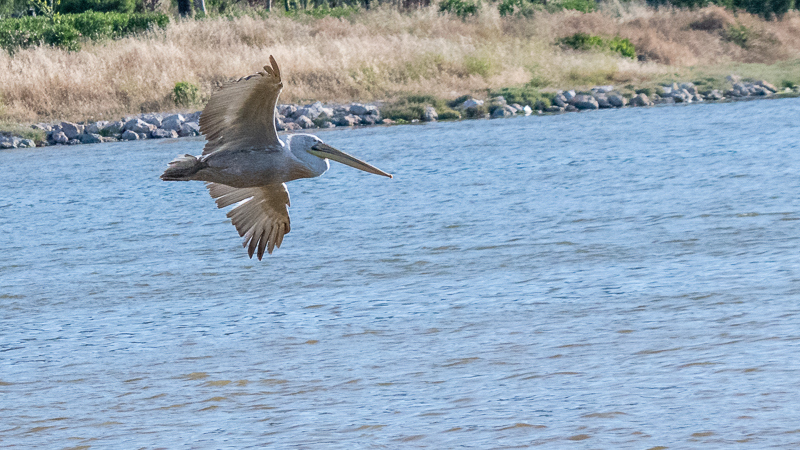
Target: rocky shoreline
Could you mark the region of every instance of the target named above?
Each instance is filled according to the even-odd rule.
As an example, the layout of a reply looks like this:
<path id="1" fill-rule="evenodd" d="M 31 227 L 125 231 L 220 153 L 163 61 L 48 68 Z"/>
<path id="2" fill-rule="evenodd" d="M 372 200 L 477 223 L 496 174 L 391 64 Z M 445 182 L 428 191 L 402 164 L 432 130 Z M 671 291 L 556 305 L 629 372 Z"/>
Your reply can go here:
<path id="1" fill-rule="evenodd" d="M 663 104 L 690 103 L 709 101 L 726 101 L 774 97 L 778 95 L 800 95 L 798 86 L 780 91 L 773 85 L 765 81 L 742 82 L 734 77 L 727 77 L 733 87 L 725 92 L 715 89 L 702 92 L 692 83 L 675 83 L 660 88 L 657 93 L 639 92 L 635 95 L 623 95 L 613 86 L 596 86 L 587 92 L 557 91 L 549 105 L 540 101 L 533 105 L 508 104 L 502 96 L 486 100 L 469 98 L 454 108 L 458 117 L 481 118 L 500 118 L 534 114 L 551 114 L 610 108 L 643 107 Z M 58 145 L 70 145 L 150 139 L 162 139 L 198 136 L 200 111 L 189 114 L 168 114 L 150 113 L 126 118 L 116 121 L 102 121 L 87 123 L 62 122 L 57 124 L 36 124 L 31 127 L 43 131 L 47 138 L 38 142 L 12 134 L 0 133 L 0 149 Z M 380 104 L 323 105 L 320 101 L 305 106 L 288 104 L 282 104 L 277 107 L 276 126 L 279 131 L 297 131 L 307 129 L 383 125 L 408 122 L 382 117 Z M 436 108 L 430 105 L 425 107 L 421 119 L 416 119 L 411 122 L 432 122 L 440 118 Z"/>

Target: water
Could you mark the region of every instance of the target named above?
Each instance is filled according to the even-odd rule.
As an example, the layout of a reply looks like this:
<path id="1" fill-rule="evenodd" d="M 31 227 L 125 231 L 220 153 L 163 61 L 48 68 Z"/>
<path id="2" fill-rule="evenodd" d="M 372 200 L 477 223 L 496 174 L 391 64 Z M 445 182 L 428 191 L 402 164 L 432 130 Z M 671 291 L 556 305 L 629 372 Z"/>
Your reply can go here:
<path id="1" fill-rule="evenodd" d="M 248 259 L 236 232 L 199 183 L 165 183 L 157 180 L 167 161 L 177 154 L 201 152 L 202 140 L 157 141 L 0 151 L 0 446 L 15 448 L 244 448 L 270 445 L 282 448 L 516 448 L 528 446 L 594 448 L 785 448 L 800 445 L 800 227 L 800 144 L 800 99 L 621 110 L 555 116 L 321 132 L 321 138 L 396 175 L 393 181 L 338 165 L 319 179 L 290 182 L 292 229 L 281 248 L 261 262 Z"/>

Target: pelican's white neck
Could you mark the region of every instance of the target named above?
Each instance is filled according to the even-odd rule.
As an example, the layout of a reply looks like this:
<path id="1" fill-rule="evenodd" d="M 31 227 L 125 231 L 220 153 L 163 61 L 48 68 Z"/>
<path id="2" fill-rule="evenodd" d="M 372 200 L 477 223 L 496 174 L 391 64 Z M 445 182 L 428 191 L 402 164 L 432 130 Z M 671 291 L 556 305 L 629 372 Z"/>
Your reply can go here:
<path id="1" fill-rule="evenodd" d="M 311 172 L 311 177 L 319 176 L 328 170 L 330 166 L 328 160 L 314 155 L 308 152 L 312 146 L 322 141 L 315 136 L 307 134 L 294 134 L 286 137 L 287 146 L 291 154 Z"/>

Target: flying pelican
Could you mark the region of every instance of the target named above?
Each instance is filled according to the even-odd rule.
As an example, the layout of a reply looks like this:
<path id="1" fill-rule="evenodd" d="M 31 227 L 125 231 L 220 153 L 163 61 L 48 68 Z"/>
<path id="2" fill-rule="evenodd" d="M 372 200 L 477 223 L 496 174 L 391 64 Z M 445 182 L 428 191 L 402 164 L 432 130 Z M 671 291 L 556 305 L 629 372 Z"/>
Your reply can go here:
<path id="1" fill-rule="evenodd" d="M 250 259 L 255 253 L 260 261 L 265 250 L 270 254 L 281 245 L 284 235 L 290 232 L 289 197 L 285 182 L 303 178 L 317 177 L 328 170 L 330 159 L 367 172 L 392 178 L 390 174 L 324 143 L 318 137 L 308 134 L 293 134 L 286 137 L 285 143 L 279 139 L 275 125 L 275 108 L 283 85 L 279 68 L 274 58 L 270 56 L 270 66 L 264 66 L 264 71 L 227 83 L 213 95 L 200 116 L 200 131 L 208 139 L 201 156 L 185 155 L 172 160 L 160 178 L 165 181 L 204 181 L 218 208 L 238 204 L 227 214 L 240 235 L 244 237 L 243 247 L 247 247 Z"/>

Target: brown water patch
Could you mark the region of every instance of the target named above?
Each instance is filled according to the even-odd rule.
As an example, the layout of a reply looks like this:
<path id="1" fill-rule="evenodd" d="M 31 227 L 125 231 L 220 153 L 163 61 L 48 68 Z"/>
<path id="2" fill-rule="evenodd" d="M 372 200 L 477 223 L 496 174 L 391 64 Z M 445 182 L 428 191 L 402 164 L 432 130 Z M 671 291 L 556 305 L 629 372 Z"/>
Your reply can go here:
<path id="1" fill-rule="evenodd" d="M 216 381 L 211 381 L 204 383 L 204 386 L 222 387 L 227 385 L 231 383 L 233 381 L 229 380 L 218 380 Z"/>
<path id="2" fill-rule="evenodd" d="M 515 424 L 510 426 L 499 428 L 498 431 L 501 431 L 513 429 L 524 429 L 528 428 L 535 429 L 542 429 L 547 428 L 546 426 L 542 425 L 535 425 L 524 423 L 517 423 Z"/>
<path id="3" fill-rule="evenodd" d="M 678 351 L 684 349 L 681 347 L 677 347 L 677 348 L 654 350 L 643 350 L 635 353 L 635 355 L 647 355 L 663 353 L 665 352 Z"/>
<path id="4" fill-rule="evenodd" d="M 166 410 L 171 409 L 180 408 L 188 405 L 188 403 L 183 403 L 185 404 L 175 404 L 168 406 L 157 408 L 161 410 Z"/>
<path id="5" fill-rule="evenodd" d="M 216 405 L 213 405 L 206 407 L 199 410 L 200 411 L 205 411 L 217 409 L 219 407 Z"/>
<path id="6" fill-rule="evenodd" d="M 664 450 L 668 449 L 668 447 L 664 446 L 657 446 L 646 449 L 648 450 Z"/>
<path id="7" fill-rule="evenodd" d="M 627 415 L 626 413 L 618 411 L 612 411 L 614 412 L 596 413 L 587 414 L 581 417 L 585 418 L 614 418 L 621 415 Z"/>
<path id="8" fill-rule="evenodd" d="M 577 435 L 571 436 L 566 439 L 573 441 L 578 441 L 585 440 L 591 438 L 591 436 L 586 434 L 579 434 Z"/>
<path id="9" fill-rule="evenodd" d="M 259 380 L 259 383 L 269 385 L 273 385 L 284 384 L 288 383 L 288 380 L 282 379 L 268 378 L 270 379 L 265 379 Z"/>
<path id="10" fill-rule="evenodd" d="M 480 360 L 480 358 L 476 357 L 471 357 L 467 358 L 463 358 L 455 360 L 454 362 L 443 365 L 443 367 L 452 367 L 454 366 L 467 364 Z"/>
<path id="11" fill-rule="evenodd" d="M 323 304 L 314 304 L 316 305 L 312 305 L 304 307 L 303 309 L 313 309 L 320 308 L 326 306 Z"/>
<path id="12" fill-rule="evenodd" d="M 63 450 L 85 450 L 90 448 L 92 446 L 86 445 L 80 445 L 82 446 L 68 447 Z"/>
<path id="13" fill-rule="evenodd" d="M 26 432 L 28 433 L 35 433 L 47 430 L 53 428 L 55 428 L 55 426 L 40 426 L 32 428 L 31 429 Z"/>
<path id="14" fill-rule="evenodd" d="M 627 334 L 632 333 L 636 330 L 626 329 L 622 329 L 624 330 L 618 330 L 617 333 L 623 334 Z"/>
<path id="15" fill-rule="evenodd" d="M 363 425 L 356 428 L 345 430 L 345 432 L 354 432 L 370 430 L 379 430 L 385 427 L 385 425 Z"/>
<path id="16" fill-rule="evenodd" d="M 413 436 L 409 436 L 397 439 L 398 441 L 403 442 L 409 442 L 418 440 L 422 439 L 426 436 L 424 435 L 411 435 Z"/>
<path id="17" fill-rule="evenodd" d="M 203 372 L 194 372 L 189 374 L 181 376 L 179 377 L 188 380 L 199 380 L 207 378 L 209 376 L 207 373 Z"/>
<path id="18" fill-rule="evenodd" d="M 13 383 L 8 382 L 0 381 L 0 386 L 11 386 Z"/>
<path id="19" fill-rule="evenodd" d="M 206 400 L 204 400 L 204 402 L 219 401 L 223 401 L 228 399 L 226 397 L 218 396 L 214 396 L 216 397 L 212 397 Z"/>
<path id="20" fill-rule="evenodd" d="M 714 435 L 715 433 L 711 431 L 706 431 L 708 432 L 697 432 L 692 434 L 691 437 L 697 438 L 702 437 L 706 437 Z"/>
<path id="21" fill-rule="evenodd" d="M 454 432 L 462 430 L 462 428 L 460 427 L 455 427 L 444 431 L 447 432 Z"/>
<path id="22" fill-rule="evenodd" d="M 129 383 L 143 380 L 143 378 L 131 378 L 133 379 L 124 380 L 125 383 Z"/>
<path id="23" fill-rule="evenodd" d="M 165 393 L 161 393 L 144 399 L 145 400 L 151 400 L 159 398 L 164 397 L 168 394 Z"/>
<path id="24" fill-rule="evenodd" d="M 320 341 L 316 340 L 308 340 L 303 343 L 310 345 L 314 345 L 318 343 Z"/>
<path id="25" fill-rule="evenodd" d="M 236 385 L 239 386 L 245 386 L 249 384 L 249 381 L 245 379 L 246 380 L 240 380 L 236 381 Z"/>
<path id="26" fill-rule="evenodd" d="M 720 364 L 721 363 L 711 362 L 694 362 L 696 363 L 691 363 L 685 364 L 678 366 L 679 369 L 692 367 L 703 366 L 711 366 Z"/>

